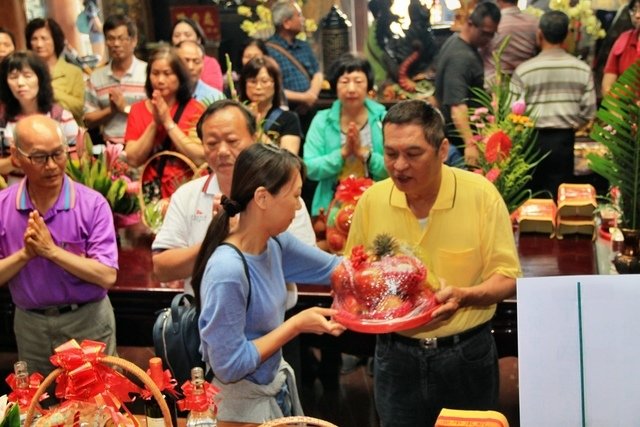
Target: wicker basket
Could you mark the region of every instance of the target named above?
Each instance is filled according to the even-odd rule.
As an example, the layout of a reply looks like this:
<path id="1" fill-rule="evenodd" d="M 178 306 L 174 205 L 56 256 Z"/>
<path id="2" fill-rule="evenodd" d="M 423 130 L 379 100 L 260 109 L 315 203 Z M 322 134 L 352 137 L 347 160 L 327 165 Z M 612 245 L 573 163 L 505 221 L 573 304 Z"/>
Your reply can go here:
<path id="1" fill-rule="evenodd" d="M 303 416 L 292 416 L 288 417 L 285 417 L 272 420 L 262 424 L 258 427 L 277 427 L 296 426 L 305 427 L 303 426 L 312 427 L 337 427 L 336 425 L 324 420 L 319 419 L 311 417 Z"/>
<path id="2" fill-rule="evenodd" d="M 165 156 L 168 161 L 177 159 L 186 165 L 188 169 L 191 169 L 192 174 L 189 180 L 199 176 L 203 172 L 203 167 L 206 168 L 206 163 L 199 167 L 189 158 L 183 154 L 178 152 L 165 150 L 152 155 L 143 165 L 140 170 L 140 175 L 138 179 L 139 189 L 138 195 L 139 205 L 140 203 L 141 218 L 142 222 L 148 227 L 151 225 L 146 223 L 144 212 L 145 212 L 146 204 L 144 193 L 143 179 L 147 168 L 153 167 L 154 162 Z"/>
<path id="3" fill-rule="evenodd" d="M 134 364 L 126 360 L 112 356 L 104 356 L 99 359 L 99 362 L 117 366 L 134 375 L 143 382 L 145 386 L 149 389 L 160 406 L 165 422 L 165 426 L 173 427 L 170 411 L 166 403 L 160 390 L 153 380 L 149 377 L 147 373 Z M 63 369 L 57 368 L 46 377 L 36 392 L 30 404 L 26 417 L 24 427 L 32 427 L 34 413 L 40 397 L 55 380 L 60 375 L 63 373 Z"/>

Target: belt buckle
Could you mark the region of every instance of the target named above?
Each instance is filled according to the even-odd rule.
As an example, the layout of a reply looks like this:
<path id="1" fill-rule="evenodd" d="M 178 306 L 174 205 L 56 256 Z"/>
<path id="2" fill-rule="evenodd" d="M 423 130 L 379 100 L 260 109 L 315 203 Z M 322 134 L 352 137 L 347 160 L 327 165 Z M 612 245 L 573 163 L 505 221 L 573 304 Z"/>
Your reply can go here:
<path id="1" fill-rule="evenodd" d="M 425 339 L 420 339 L 420 343 L 423 348 L 428 349 L 435 349 L 438 347 L 437 342 L 437 338 L 423 338 Z"/>
<path id="2" fill-rule="evenodd" d="M 50 307 L 45 309 L 44 310 L 44 315 L 47 316 L 59 316 L 60 314 L 58 307 Z"/>

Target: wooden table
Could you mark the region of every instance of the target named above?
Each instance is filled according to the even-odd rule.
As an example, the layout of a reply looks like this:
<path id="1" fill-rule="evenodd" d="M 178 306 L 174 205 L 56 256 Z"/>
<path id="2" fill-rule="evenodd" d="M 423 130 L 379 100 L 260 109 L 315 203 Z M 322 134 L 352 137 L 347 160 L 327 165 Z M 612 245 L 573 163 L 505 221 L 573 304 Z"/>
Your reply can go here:
<path id="1" fill-rule="evenodd" d="M 126 346 L 153 346 L 152 329 L 157 311 L 169 306 L 172 298 L 181 291 L 178 284 L 162 284 L 153 277 L 150 245 L 153 237 L 144 232 L 142 227 L 133 227 L 119 232 L 121 242 L 119 254 L 120 268 L 116 285 L 108 292 L 116 315 L 118 345 Z M 519 254 L 525 277 L 588 274 L 596 274 L 596 257 L 593 241 L 583 236 L 566 236 L 563 240 L 551 239 L 543 235 L 530 234 L 517 236 Z M 493 324 L 500 355 L 517 355 L 517 305 L 514 299 L 499 304 Z M 0 351 L 16 351 L 13 329 L 13 307 L 7 287 L 1 287 L 0 292 Z M 339 338 L 328 337 L 328 345 L 338 345 L 342 351 L 356 354 L 373 350 L 373 336 L 348 331 Z M 299 284 L 299 310 L 312 306 L 328 306 L 332 303 L 327 287 L 316 285 Z"/>

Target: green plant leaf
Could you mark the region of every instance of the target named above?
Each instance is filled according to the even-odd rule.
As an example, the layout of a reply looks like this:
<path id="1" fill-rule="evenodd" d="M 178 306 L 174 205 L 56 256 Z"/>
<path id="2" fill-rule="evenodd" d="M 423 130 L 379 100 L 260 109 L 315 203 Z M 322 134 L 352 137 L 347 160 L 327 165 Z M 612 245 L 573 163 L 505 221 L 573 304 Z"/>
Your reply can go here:
<path id="1" fill-rule="evenodd" d="M 620 205 L 622 214 L 621 223 L 623 227 L 635 229 L 640 228 L 640 65 L 640 59 L 630 66 L 618 79 L 613 85 L 610 92 L 605 96 L 596 115 L 597 121 L 591 133 L 591 137 L 605 146 L 609 152 L 605 155 L 600 156 L 594 153 L 587 155 L 592 170 L 607 179 L 611 185 L 619 188 L 621 196 Z"/>

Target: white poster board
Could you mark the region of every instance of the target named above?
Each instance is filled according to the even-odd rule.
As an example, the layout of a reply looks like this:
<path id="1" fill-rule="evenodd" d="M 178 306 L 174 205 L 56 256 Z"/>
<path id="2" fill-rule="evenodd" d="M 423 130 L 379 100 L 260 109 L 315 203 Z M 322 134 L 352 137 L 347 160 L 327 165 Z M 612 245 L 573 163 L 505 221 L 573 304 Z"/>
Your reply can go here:
<path id="1" fill-rule="evenodd" d="M 594 275 L 533 278 L 518 279 L 517 290 L 520 420 L 522 427 L 583 427 L 640 426 L 640 275 L 620 275 L 598 276 Z"/>

